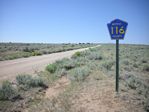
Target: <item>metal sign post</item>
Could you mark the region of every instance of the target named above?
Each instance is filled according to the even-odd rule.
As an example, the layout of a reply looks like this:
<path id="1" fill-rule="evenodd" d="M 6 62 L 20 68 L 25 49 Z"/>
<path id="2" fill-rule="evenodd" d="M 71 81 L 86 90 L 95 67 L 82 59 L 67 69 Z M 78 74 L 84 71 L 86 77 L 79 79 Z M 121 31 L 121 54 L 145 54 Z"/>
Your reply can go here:
<path id="1" fill-rule="evenodd" d="M 119 40 L 116 40 L 116 92 L 120 91 L 119 90 Z"/>
<path id="2" fill-rule="evenodd" d="M 128 23 L 123 21 L 119 19 L 116 19 L 111 22 L 112 23 L 107 24 L 108 28 L 111 38 L 112 39 L 116 40 L 116 85 L 115 89 L 118 94 L 119 90 L 119 41 L 120 39 L 124 39 L 125 34 L 127 27 Z"/>

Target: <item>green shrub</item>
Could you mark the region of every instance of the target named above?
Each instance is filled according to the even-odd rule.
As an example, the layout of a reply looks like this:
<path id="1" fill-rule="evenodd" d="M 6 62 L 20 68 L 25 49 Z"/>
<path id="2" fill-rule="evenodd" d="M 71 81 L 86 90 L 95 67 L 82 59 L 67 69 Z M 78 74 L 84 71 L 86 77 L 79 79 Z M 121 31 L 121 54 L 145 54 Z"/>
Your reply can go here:
<path id="1" fill-rule="evenodd" d="M 32 56 L 36 56 L 43 55 L 39 52 L 36 51 L 32 52 Z"/>
<path id="2" fill-rule="evenodd" d="M 42 50 L 42 54 L 48 54 L 48 51 L 44 50 L 43 52 Z"/>
<path id="3" fill-rule="evenodd" d="M 83 57 L 78 57 L 80 58 L 77 58 L 74 60 L 75 66 L 79 67 L 85 65 L 89 63 L 89 60 L 87 58 Z"/>
<path id="4" fill-rule="evenodd" d="M 46 85 L 42 79 L 38 77 L 34 77 L 30 80 L 29 85 L 31 87 L 46 87 Z"/>
<path id="5" fill-rule="evenodd" d="M 25 75 L 20 75 L 16 76 L 16 79 L 17 83 L 21 85 L 22 83 L 22 85 L 26 85 L 27 83 L 27 86 L 32 78 L 30 75 L 23 74 Z"/>
<path id="6" fill-rule="evenodd" d="M 46 87 L 46 84 L 44 83 L 44 79 L 43 81 L 40 77 L 33 77 L 29 75 L 18 75 L 16 78 L 17 83 L 20 85 L 24 85 L 26 87 L 24 88 L 38 87 Z"/>
<path id="7" fill-rule="evenodd" d="M 10 100 L 16 96 L 18 95 L 17 90 L 13 87 L 9 81 L 5 81 L 2 83 L 2 87 L 0 87 L 0 100 Z"/>
<path id="8" fill-rule="evenodd" d="M 149 87 L 145 82 L 144 84 L 144 81 L 133 75 L 129 75 L 126 81 L 126 85 L 130 88 L 136 90 L 137 90 L 138 94 L 143 94 L 145 97 L 148 93 Z"/>
<path id="9" fill-rule="evenodd" d="M 75 59 L 79 57 L 84 57 L 90 54 L 91 52 L 89 50 L 85 50 L 87 51 L 77 52 L 71 57 L 71 58 Z"/>
<path id="10" fill-rule="evenodd" d="M 105 60 L 102 64 L 103 67 L 107 69 L 105 70 L 111 70 L 112 66 L 114 65 L 114 61 L 106 60 Z"/>
<path id="11" fill-rule="evenodd" d="M 135 78 L 134 77 L 130 77 L 127 81 L 128 86 L 132 89 L 136 89 L 137 87 L 137 83 Z"/>
<path id="12" fill-rule="evenodd" d="M 127 59 L 123 59 L 125 60 L 122 60 L 122 64 L 127 65 L 129 65 L 129 61 Z"/>
<path id="13" fill-rule="evenodd" d="M 148 64 L 144 64 L 146 65 L 143 65 L 142 70 L 145 71 L 149 72 L 149 65 Z"/>
<path id="14" fill-rule="evenodd" d="M 90 60 L 102 60 L 103 58 L 104 57 L 100 54 L 96 52 L 91 53 L 88 57 Z"/>
<path id="15" fill-rule="evenodd" d="M 75 52 L 72 56 L 71 58 L 75 59 L 81 56 L 81 52 Z"/>
<path id="16" fill-rule="evenodd" d="M 27 47 L 26 47 L 22 50 L 25 52 L 33 52 L 34 50 L 35 49 L 31 49 Z"/>
<path id="17" fill-rule="evenodd" d="M 69 59 L 65 58 L 63 59 L 55 62 L 56 66 L 57 64 L 57 69 L 62 69 L 69 70 L 75 67 L 76 66 L 74 60 L 73 59 Z"/>
<path id="18" fill-rule="evenodd" d="M 55 75 L 57 76 L 55 77 L 59 77 L 59 78 L 63 76 L 66 76 L 67 75 L 67 71 L 63 68 L 58 70 L 57 70 Z"/>
<path id="19" fill-rule="evenodd" d="M 88 66 L 90 70 L 96 70 L 100 65 L 96 63 L 90 62 L 89 62 L 87 66 Z"/>
<path id="20" fill-rule="evenodd" d="M 88 50 L 83 51 L 81 53 L 81 57 L 85 57 L 91 54 L 92 52 Z"/>
<path id="21" fill-rule="evenodd" d="M 90 51 L 93 52 L 97 51 L 97 48 L 89 48 Z"/>
<path id="22" fill-rule="evenodd" d="M 141 59 L 142 64 L 143 63 L 147 63 L 147 59 L 143 59 L 145 58 Z"/>
<path id="23" fill-rule="evenodd" d="M 65 61 L 63 64 L 63 67 L 67 70 L 69 70 L 75 67 L 75 64 L 73 60 L 67 60 L 69 61 Z"/>
<path id="24" fill-rule="evenodd" d="M 55 72 L 57 68 L 56 64 L 49 64 L 46 68 L 46 70 L 50 72 L 50 73 L 54 73 Z"/>
<path id="25" fill-rule="evenodd" d="M 79 68 L 76 68 L 71 71 L 71 74 L 70 79 L 76 81 L 81 81 L 85 80 L 85 78 L 89 75 L 90 71 L 88 67 L 83 67 Z"/>
<path id="26" fill-rule="evenodd" d="M 133 66 L 133 67 L 138 68 L 139 67 L 138 63 L 134 63 Z"/>

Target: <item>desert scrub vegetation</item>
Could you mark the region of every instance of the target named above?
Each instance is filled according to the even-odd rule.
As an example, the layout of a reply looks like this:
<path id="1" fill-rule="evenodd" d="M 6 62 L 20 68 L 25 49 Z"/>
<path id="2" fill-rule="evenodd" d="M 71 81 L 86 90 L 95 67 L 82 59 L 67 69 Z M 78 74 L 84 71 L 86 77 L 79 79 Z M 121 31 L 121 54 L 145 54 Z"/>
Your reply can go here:
<path id="1" fill-rule="evenodd" d="M 57 68 L 56 64 L 49 64 L 46 68 L 46 70 L 50 72 L 50 73 L 54 73 L 55 72 Z"/>
<path id="2" fill-rule="evenodd" d="M 64 58 L 64 59 L 54 62 L 56 63 L 50 64 L 46 67 L 46 70 L 50 73 L 52 73 L 49 75 L 52 75 L 56 77 L 60 77 L 66 75 L 72 80 L 79 81 L 83 81 L 88 76 L 91 71 L 91 68 L 93 72 L 93 67 L 89 65 L 96 65 L 97 62 L 98 61 L 99 61 L 103 60 L 103 56 L 99 53 L 96 53 L 96 51 L 91 49 L 89 50 L 87 50 L 82 52 L 78 52 L 76 53 L 69 59 Z M 98 66 L 94 67 L 96 68 Z"/>
<path id="3" fill-rule="evenodd" d="M 80 57 L 81 56 L 81 52 L 78 52 L 74 53 L 73 57 L 75 58 L 76 57 Z"/>
<path id="4" fill-rule="evenodd" d="M 108 60 L 104 60 L 106 61 L 102 62 L 101 66 L 103 67 L 108 71 L 110 71 L 113 65 L 114 65 L 114 61 Z"/>
<path id="5" fill-rule="evenodd" d="M 149 87 L 147 83 L 145 82 L 144 84 L 144 80 L 142 80 L 138 77 L 133 74 L 129 74 L 127 75 L 126 86 L 132 89 L 137 90 L 138 94 L 145 94 L 143 95 L 147 98 L 148 97 Z"/>
<path id="6" fill-rule="evenodd" d="M 82 81 L 84 81 L 86 77 L 90 74 L 90 71 L 88 67 L 86 66 L 84 67 L 82 67 L 76 68 L 72 70 L 71 70 L 70 74 L 71 74 L 69 77 L 70 80 L 73 81 L 79 81 L 77 82 Z"/>
<path id="7" fill-rule="evenodd" d="M 6 60 L 10 60 L 24 57 L 37 56 L 44 54 L 48 54 L 58 52 L 66 51 L 76 49 L 88 47 L 91 47 L 97 44 L 88 43 L 84 43 L 72 44 L 70 43 L 66 44 L 68 43 L 60 44 L 52 44 L 36 43 L 0 43 L 0 61 Z"/>
<path id="8" fill-rule="evenodd" d="M 13 87 L 11 83 L 8 81 L 3 81 L 2 86 L 0 88 L 0 100 L 11 100 L 15 97 L 19 95 L 18 94 L 17 89 Z"/>
<path id="9" fill-rule="evenodd" d="M 149 72 L 149 64 L 144 64 L 142 68 L 143 71 L 148 72 Z"/>
<path id="10" fill-rule="evenodd" d="M 23 75 L 16 78 L 18 86 L 18 90 L 22 89 L 28 92 L 37 88 L 42 88 L 44 87 L 39 85 L 45 84 L 50 86 L 56 81 L 60 78 L 64 76 L 67 76 L 71 82 L 71 83 L 65 92 L 59 95 L 53 99 L 44 99 L 42 98 L 37 102 L 33 100 L 32 106 L 31 104 L 28 109 L 32 112 L 33 111 L 39 112 L 39 111 L 68 112 L 73 112 L 72 109 L 72 104 L 71 103 L 75 97 L 72 98 L 71 95 L 73 96 L 76 92 L 80 86 L 87 87 L 83 84 L 87 84 L 90 80 L 88 79 L 91 78 L 96 82 L 92 82 L 92 84 L 96 84 L 102 80 L 103 80 L 108 77 L 111 79 L 115 79 L 115 45 L 111 44 L 105 44 L 101 46 L 96 48 L 91 48 L 88 50 L 80 52 L 76 52 L 71 58 L 67 59 L 65 58 L 48 65 L 45 69 L 46 70 L 39 73 L 38 72 L 38 77 L 34 79 L 34 77 L 30 76 Z M 132 97 L 128 97 L 134 102 L 139 102 L 138 104 L 139 106 L 143 106 L 146 111 L 148 110 L 149 106 L 149 99 L 148 101 L 149 95 L 149 77 L 148 73 L 149 57 L 149 46 L 145 45 L 120 45 L 120 86 L 120 90 L 125 94 Z M 126 89 L 125 93 L 121 90 L 125 88 L 127 88 Z M 24 88 L 30 86 L 28 87 L 32 89 L 24 89 Z M 41 80 L 36 80 L 39 78 L 43 79 Z M 131 93 L 133 90 L 133 96 Z M 102 75 L 99 74 L 101 73 Z"/>
<path id="11" fill-rule="evenodd" d="M 98 52 L 94 52 L 92 53 L 87 57 L 91 60 L 102 60 L 103 58 L 102 54 L 101 54 Z"/>
<path id="12" fill-rule="evenodd" d="M 47 87 L 47 85 L 45 84 L 43 79 L 39 77 L 35 76 L 37 77 L 34 77 L 30 75 L 18 75 L 17 77 L 16 75 L 16 80 L 19 85 L 23 85 L 25 88 L 29 88 L 40 87 Z"/>
<path id="13" fill-rule="evenodd" d="M 64 59 L 57 61 L 53 63 L 56 67 L 55 72 L 46 71 L 48 72 L 46 76 L 47 77 L 52 77 L 55 81 L 62 76 L 66 75 L 71 81 L 70 89 L 73 86 L 79 86 L 84 84 L 89 80 L 85 80 L 93 73 L 94 74 L 94 80 L 95 78 L 98 82 L 99 80 L 97 79 L 105 79 L 100 77 L 99 75 L 98 78 L 96 73 L 94 73 L 96 71 L 101 71 L 106 75 L 114 78 L 115 76 L 115 45 L 110 44 L 112 45 L 103 45 L 99 47 L 90 49 L 85 51 L 75 53 L 70 59 Z M 149 62 L 149 46 L 141 45 L 120 45 L 120 84 L 124 84 L 122 85 L 127 88 L 126 94 L 130 95 L 130 96 L 135 99 L 131 99 L 135 102 L 140 102 L 140 106 L 144 106 L 144 109 L 148 109 L 149 105 L 148 104 L 149 84 L 148 68 Z M 32 107 L 32 108 L 37 110 L 38 111 L 56 111 L 54 112 L 63 111 L 72 111 L 71 106 L 72 106 L 71 101 L 67 100 L 71 97 L 69 96 L 64 100 L 59 100 L 62 99 L 58 96 L 57 98 L 54 98 L 54 100 L 49 102 L 49 101 L 45 100 Z M 75 93 L 71 92 L 74 90 L 76 91 L 76 88 L 70 90 L 72 95 Z M 132 95 L 130 91 L 134 91 L 135 94 Z M 70 93 L 66 91 L 65 91 L 65 93 Z M 140 100 L 138 100 L 134 98 L 138 98 Z M 63 97 L 64 93 L 62 96 L 60 95 L 62 97 Z M 45 76 L 44 74 L 43 77 Z"/>
<path id="14" fill-rule="evenodd" d="M 23 108 L 25 108 L 29 106 L 33 103 L 38 102 L 43 98 L 43 93 L 46 88 L 48 88 L 46 81 L 41 78 L 43 77 L 38 76 L 34 76 L 34 77 L 30 75 L 22 74 L 23 75 L 19 75 L 16 77 L 16 81 L 11 82 L 9 81 L 5 81 L 1 84 L 0 89 L 0 111 L 5 112 L 15 111 L 19 111 L 19 112 L 23 111 Z"/>

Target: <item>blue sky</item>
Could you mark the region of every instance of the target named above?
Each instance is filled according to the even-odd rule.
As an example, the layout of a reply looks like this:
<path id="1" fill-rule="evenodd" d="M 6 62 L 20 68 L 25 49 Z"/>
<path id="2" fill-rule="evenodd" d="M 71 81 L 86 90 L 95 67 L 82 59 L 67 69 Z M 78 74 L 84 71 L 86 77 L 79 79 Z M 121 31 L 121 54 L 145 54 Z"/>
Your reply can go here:
<path id="1" fill-rule="evenodd" d="M 107 23 L 111 22 L 114 19 L 118 18 L 128 22 L 127 33 L 126 31 L 125 39 L 120 41 L 120 43 L 144 44 L 149 44 L 149 0 L 0 0 L 0 42 L 28 42 L 35 43 L 33 42 L 40 43 L 65 43 L 72 42 L 70 43 L 81 42 L 86 42 L 109 43 L 115 43 L 115 41 L 110 38 L 107 26 Z"/>

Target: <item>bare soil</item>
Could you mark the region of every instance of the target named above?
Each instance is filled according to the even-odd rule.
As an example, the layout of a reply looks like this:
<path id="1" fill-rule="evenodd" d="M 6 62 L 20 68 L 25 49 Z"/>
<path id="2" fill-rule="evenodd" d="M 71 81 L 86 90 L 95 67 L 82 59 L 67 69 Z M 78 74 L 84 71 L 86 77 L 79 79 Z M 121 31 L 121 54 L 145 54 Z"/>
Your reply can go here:
<path id="1" fill-rule="evenodd" d="M 94 74 L 90 74 L 93 76 L 89 76 L 88 79 L 75 90 L 74 90 L 70 99 L 71 103 L 72 106 L 70 111 L 73 112 L 145 112 L 144 108 L 143 107 L 140 103 L 138 99 L 137 99 L 132 95 L 136 92 L 132 91 L 125 91 L 124 92 L 125 88 L 121 86 L 120 88 L 121 88 L 119 93 L 118 95 L 115 91 L 115 80 L 112 78 L 106 76 L 100 72 L 95 72 Z M 56 97 L 61 93 L 63 93 L 67 88 L 70 83 L 69 79 L 66 78 L 68 77 L 62 77 L 62 78 L 55 82 L 53 86 L 52 86 L 46 91 L 45 98 L 52 99 L 50 98 Z M 97 73 L 99 77 L 93 77 L 97 75 Z"/>
<path id="2" fill-rule="evenodd" d="M 51 86 L 47 89 L 45 94 L 45 98 L 47 98 L 51 99 L 53 97 L 57 97 L 60 93 L 64 92 L 64 91 L 70 83 L 70 80 L 65 76 L 64 76 L 57 81 Z"/>

